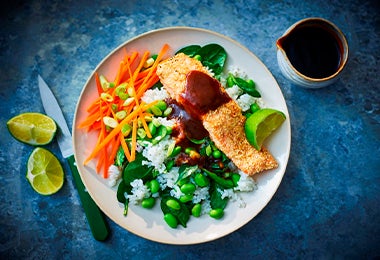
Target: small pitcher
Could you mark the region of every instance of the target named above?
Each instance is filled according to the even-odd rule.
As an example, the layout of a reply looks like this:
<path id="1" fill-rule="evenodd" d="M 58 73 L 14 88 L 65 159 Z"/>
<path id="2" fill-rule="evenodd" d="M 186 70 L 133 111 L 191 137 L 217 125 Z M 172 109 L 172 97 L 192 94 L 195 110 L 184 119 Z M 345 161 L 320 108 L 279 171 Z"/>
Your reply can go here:
<path id="1" fill-rule="evenodd" d="M 320 88 L 331 84 L 337 80 L 347 62 L 348 56 L 348 44 L 344 35 L 338 27 L 329 21 L 321 18 L 306 18 L 292 25 L 276 42 L 277 48 L 277 58 L 279 66 L 283 74 L 295 84 L 307 88 Z"/>

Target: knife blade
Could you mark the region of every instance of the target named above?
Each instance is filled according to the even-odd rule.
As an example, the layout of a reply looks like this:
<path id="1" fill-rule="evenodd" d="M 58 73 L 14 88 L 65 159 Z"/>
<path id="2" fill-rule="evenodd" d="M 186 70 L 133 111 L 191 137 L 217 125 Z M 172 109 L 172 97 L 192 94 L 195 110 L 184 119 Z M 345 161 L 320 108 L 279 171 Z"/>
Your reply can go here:
<path id="1" fill-rule="evenodd" d="M 103 241 L 108 237 L 109 232 L 109 228 L 106 222 L 102 211 L 100 210 L 87 191 L 82 181 L 78 171 L 73 153 L 72 142 L 72 137 L 69 129 L 60 107 L 54 95 L 49 87 L 39 74 L 38 77 L 38 84 L 43 106 L 47 115 L 54 119 L 58 126 L 59 130 L 56 134 L 56 138 L 63 157 L 68 161 L 79 196 L 88 222 L 93 235 L 96 240 Z"/>

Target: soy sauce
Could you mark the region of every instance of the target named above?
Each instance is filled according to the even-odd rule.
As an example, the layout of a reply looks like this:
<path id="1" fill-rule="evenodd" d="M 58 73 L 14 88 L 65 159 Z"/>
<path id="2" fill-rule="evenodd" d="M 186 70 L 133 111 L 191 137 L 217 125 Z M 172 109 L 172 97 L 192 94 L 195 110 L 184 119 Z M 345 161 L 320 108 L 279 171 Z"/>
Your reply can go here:
<path id="1" fill-rule="evenodd" d="M 343 52 L 343 48 L 338 42 L 335 36 L 327 29 L 317 25 L 305 25 L 294 29 L 288 36 L 284 38 L 280 44 L 284 50 L 294 68 L 304 75 L 311 78 L 325 78 L 330 76 L 337 72 L 341 62 L 341 57 Z"/>

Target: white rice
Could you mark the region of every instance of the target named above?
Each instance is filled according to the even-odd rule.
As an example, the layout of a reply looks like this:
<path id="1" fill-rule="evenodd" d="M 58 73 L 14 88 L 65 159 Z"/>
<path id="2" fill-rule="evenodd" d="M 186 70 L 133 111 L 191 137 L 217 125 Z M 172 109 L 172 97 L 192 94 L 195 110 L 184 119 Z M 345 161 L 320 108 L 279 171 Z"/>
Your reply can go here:
<path id="1" fill-rule="evenodd" d="M 163 88 L 159 89 L 155 88 L 156 89 L 148 89 L 144 94 L 141 99 L 142 101 L 146 103 L 150 103 L 157 100 L 164 100 L 170 97 L 167 91 Z"/>
<path id="2" fill-rule="evenodd" d="M 168 172 L 157 175 L 157 181 L 159 182 L 161 190 L 163 190 L 168 187 L 168 188 L 172 188 L 177 184 L 175 184 L 178 178 L 179 174 L 178 172 L 179 168 L 178 167 L 174 167 Z"/>
<path id="3" fill-rule="evenodd" d="M 195 190 L 194 195 L 192 201 L 194 204 L 199 203 L 204 200 L 209 200 L 210 196 L 209 193 L 209 189 L 208 187 L 205 187 L 201 188 L 197 188 L 199 189 Z"/>
<path id="4" fill-rule="evenodd" d="M 110 187 L 114 187 L 117 183 L 117 182 L 121 177 L 121 172 L 119 168 L 115 165 L 111 165 L 108 170 L 108 184 Z"/>
<path id="5" fill-rule="evenodd" d="M 242 208 L 246 207 L 246 204 L 242 198 L 239 193 L 234 192 L 234 190 L 232 189 L 228 189 L 222 190 L 218 189 L 218 192 L 220 192 L 221 196 L 222 199 L 227 198 L 228 198 L 233 202 L 237 202 L 239 207 Z"/>
<path id="6" fill-rule="evenodd" d="M 249 192 L 253 191 L 257 189 L 257 184 L 255 180 L 243 172 L 239 170 L 240 178 L 237 184 L 238 186 L 234 188 L 234 191 Z"/>
<path id="7" fill-rule="evenodd" d="M 175 140 L 171 139 L 170 140 L 168 135 L 165 138 L 156 144 L 148 143 L 142 153 L 143 155 L 147 160 L 143 160 L 142 163 L 143 165 L 152 166 L 161 173 L 165 172 L 166 168 L 164 164 L 164 162 L 167 157 L 167 151 L 169 146 L 175 142 Z"/>
<path id="8" fill-rule="evenodd" d="M 129 194 L 127 195 L 127 199 L 129 199 L 130 203 L 132 203 L 136 205 L 140 203 L 144 198 L 148 198 L 150 195 L 151 194 L 150 191 L 146 185 L 144 185 L 143 181 L 140 179 L 136 179 L 130 183 L 132 187 L 132 189 L 131 194 Z"/>
<path id="9" fill-rule="evenodd" d="M 239 97 L 242 93 L 243 95 L 243 90 L 238 87 L 237 85 L 233 85 L 232 87 L 228 88 L 225 89 L 227 93 L 232 99 L 236 101 Z"/>
<path id="10" fill-rule="evenodd" d="M 236 101 L 239 106 L 242 110 L 244 112 L 249 110 L 251 105 L 252 104 L 256 102 L 257 98 L 254 97 L 248 94 L 244 94 L 240 96 L 239 97 Z"/>

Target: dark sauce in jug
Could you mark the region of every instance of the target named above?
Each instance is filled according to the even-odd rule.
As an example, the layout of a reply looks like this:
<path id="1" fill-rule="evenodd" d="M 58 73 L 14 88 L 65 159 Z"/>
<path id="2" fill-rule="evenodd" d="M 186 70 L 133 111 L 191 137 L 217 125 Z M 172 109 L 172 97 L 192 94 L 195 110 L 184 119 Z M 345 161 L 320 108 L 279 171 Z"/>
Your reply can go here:
<path id="1" fill-rule="evenodd" d="M 280 44 L 284 50 L 294 68 L 302 74 L 311 78 L 324 78 L 333 75 L 338 69 L 340 65 L 342 48 L 339 44 L 335 36 L 328 30 L 316 25 L 307 25 L 296 28 L 287 36 L 283 40 Z"/>

